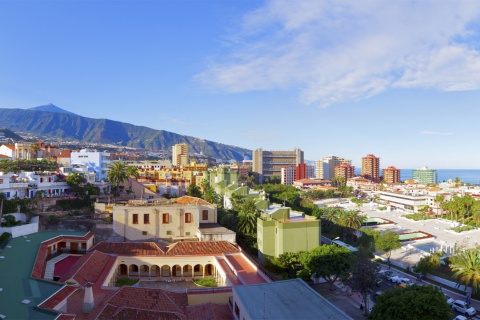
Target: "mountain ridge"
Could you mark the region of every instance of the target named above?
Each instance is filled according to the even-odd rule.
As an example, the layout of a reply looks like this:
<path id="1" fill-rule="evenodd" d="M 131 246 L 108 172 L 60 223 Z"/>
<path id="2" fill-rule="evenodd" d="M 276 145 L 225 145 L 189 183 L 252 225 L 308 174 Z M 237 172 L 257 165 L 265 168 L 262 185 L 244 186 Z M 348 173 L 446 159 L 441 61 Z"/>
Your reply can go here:
<path id="1" fill-rule="evenodd" d="M 163 130 L 159 130 L 108 119 L 96 119 L 84 117 L 70 112 L 52 111 L 47 111 L 35 109 L 0 108 L 0 126 L 15 131 L 27 132 L 32 134 L 55 137 L 65 139 L 73 139 L 88 143 L 110 144 L 149 150 L 166 150 L 175 144 L 184 142 L 189 145 L 191 152 L 199 153 L 216 158 L 227 160 L 231 159 L 242 160 L 245 155 L 251 155 L 251 150 L 199 138 L 179 134 Z"/>

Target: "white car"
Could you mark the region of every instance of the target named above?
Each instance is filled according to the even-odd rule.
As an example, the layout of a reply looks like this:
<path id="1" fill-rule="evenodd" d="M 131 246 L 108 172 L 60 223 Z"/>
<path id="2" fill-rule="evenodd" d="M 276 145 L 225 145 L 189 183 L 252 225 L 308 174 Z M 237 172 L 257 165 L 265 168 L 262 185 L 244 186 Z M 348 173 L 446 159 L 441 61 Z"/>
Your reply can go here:
<path id="1" fill-rule="evenodd" d="M 387 280 L 392 282 L 395 283 L 396 283 L 399 278 L 399 276 L 397 275 L 391 274 L 391 275 L 387 277 Z"/>
<path id="2" fill-rule="evenodd" d="M 411 285 L 412 283 L 412 281 L 410 279 L 406 278 L 399 278 L 397 281 L 398 284 L 404 284 Z"/>
<path id="3" fill-rule="evenodd" d="M 467 320 L 467 318 L 466 317 L 461 315 L 457 315 L 453 320 Z"/>
<path id="4" fill-rule="evenodd" d="M 458 312 L 464 314 L 468 314 L 466 315 L 472 316 L 476 314 L 476 310 L 467 303 L 461 300 L 455 300 L 452 304 L 452 308 Z"/>
<path id="5" fill-rule="evenodd" d="M 445 296 L 446 301 L 449 306 L 453 306 L 452 305 L 454 301 L 454 299 L 450 297 L 446 294 L 444 294 Z"/>

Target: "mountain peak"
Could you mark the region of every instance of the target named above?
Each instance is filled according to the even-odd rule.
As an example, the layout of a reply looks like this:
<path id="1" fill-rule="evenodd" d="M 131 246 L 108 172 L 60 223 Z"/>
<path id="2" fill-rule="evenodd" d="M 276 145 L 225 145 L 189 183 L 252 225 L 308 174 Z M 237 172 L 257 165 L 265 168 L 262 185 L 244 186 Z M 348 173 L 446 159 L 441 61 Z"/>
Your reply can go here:
<path id="1" fill-rule="evenodd" d="M 42 111 L 53 112 L 57 113 L 74 114 L 74 113 L 65 110 L 58 107 L 51 103 L 48 104 L 30 108 L 27 110 Z"/>

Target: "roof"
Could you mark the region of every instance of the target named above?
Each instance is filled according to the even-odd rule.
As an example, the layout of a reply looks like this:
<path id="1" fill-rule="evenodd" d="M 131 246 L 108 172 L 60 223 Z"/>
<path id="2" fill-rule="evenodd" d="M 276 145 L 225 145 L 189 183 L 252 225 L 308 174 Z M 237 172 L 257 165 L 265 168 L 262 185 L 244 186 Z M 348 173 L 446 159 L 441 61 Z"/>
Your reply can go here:
<path id="1" fill-rule="evenodd" d="M 46 300 L 40 304 L 39 303 L 39 307 L 47 309 L 55 310 L 55 307 L 70 296 L 72 293 L 79 289 L 79 287 L 77 286 L 67 285 L 55 293 Z"/>
<path id="2" fill-rule="evenodd" d="M 220 225 L 216 223 L 200 223 L 198 230 L 203 234 L 207 234 L 212 233 L 218 234 L 222 233 L 227 234 L 235 234 L 235 232 Z"/>
<path id="3" fill-rule="evenodd" d="M 3 144 L 4 146 L 12 150 L 15 150 L 15 146 L 13 145 L 7 144 Z"/>
<path id="4" fill-rule="evenodd" d="M 179 204 L 186 204 L 205 205 L 211 205 L 211 203 L 199 198 L 188 196 L 182 196 L 184 197 L 175 198 L 174 201 Z"/>
<path id="5" fill-rule="evenodd" d="M 234 319 L 232 312 L 227 304 L 207 303 L 191 306 L 186 307 L 185 314 L 186 312 L 187 319 L 204 320 L 227 320 Z"/>
<path id="6" fill-rule="evenodd" d="M 131 256 L 144 255 L 164 255 L 165 253 L 156 243 L 152 242 L 139 242 L 131 243 L 125 242 L 100 242 L 94 246 L 91 250 L 96 250 L 105 253 L 120 255 Z"/>
<path id="7" fill-rule="evenodd" d="M 116 258 L 95 250 L 86 254 L 74 264 L 70 270 L 60 278 L 59 282 L 65 282 L 71 279 L 75 280 L 80 285 L 84 286 L 88 283 L 95 283 L 100 280 L 101 280 L 101 276 L 104 270 L 110 270 L 115 262 Z"/>
<path id="8" fill-rule="evenodd" d="M 107 301 L 104 308 L 97 319 L 185 319 L 184 310 L 188 305 L 188 299 L 186 293 L 171 292 L 160 289 L 153 289 L 124 286 Z"/>
<path id="9" fill-rule="evenodd" d="M 296 279 L 244 286 L 233 287 L 234 299 L 238 300 L 245 307 L 250 319 L 257 319 L 261 318 L 268 319 L 332 319 L 336 320 L 345 319 L 352 319 L 350 317 L 310 287 L 302 280 Z"/>
<path id="10" fill-rule="evenodd" d="M 240 249 L 239 249 L 228 241 L 206 241 L 202 242 L 194 241 L 186 241 L 184 242 L 178 242 L 172 245 L 168 246 L 168 251 L 165 253 L 168 255 L 220 255 L 226 253 L 233 253 L 240 252 Z"/>

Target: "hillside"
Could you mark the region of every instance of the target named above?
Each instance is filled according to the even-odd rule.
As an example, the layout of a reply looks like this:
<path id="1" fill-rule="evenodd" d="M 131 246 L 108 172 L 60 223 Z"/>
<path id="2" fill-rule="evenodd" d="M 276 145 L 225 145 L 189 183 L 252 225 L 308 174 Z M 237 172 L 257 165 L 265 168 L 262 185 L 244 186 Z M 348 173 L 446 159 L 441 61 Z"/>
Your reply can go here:
<path id="1" fill-rule="evenodd" d="M 150 150 L 167 150 L 177 143 L 187 143 L 192 151 L 216 158 L 241 160 L 246 155 L 251 155 L 251 150 L 179 134 L 162 130 L 157 130 L 141 126 L 105 119 L 95 119 L 83 117 L 69 112 L 45 111 L 34 109 L 10 109 L 0 108 L 0 128 L 4 127 L 14 131 L 26 132 L 42 136 L 52 136 L 64 139 L 74 139 L 79 141 L 91 143 L 112 144 Z"/>

